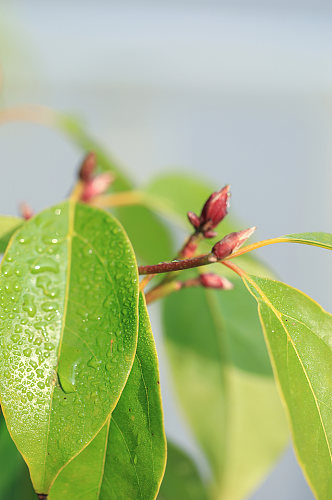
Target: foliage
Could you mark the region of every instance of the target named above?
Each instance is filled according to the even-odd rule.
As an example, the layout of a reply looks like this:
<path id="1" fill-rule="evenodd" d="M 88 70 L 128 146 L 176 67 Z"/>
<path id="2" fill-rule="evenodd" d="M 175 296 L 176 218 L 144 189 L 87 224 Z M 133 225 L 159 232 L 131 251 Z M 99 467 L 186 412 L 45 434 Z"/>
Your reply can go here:
<path id="1" fill-rule="evenodd" d="M 239 223 L 227 216 L 229 186 L 210 195 L 213 189 L 201 180 L 178 174 L 165 174 L 138 191 L 114 161 L 73 119 L 57 115 L 53 123 L 85 152 L 94 151 L 90 171 L 83 169 L 69 199 L 30 218 L 0 216 L 0 252 L 4 252 L 0 278 L 0 393 L 3 416 L 0 421 L 0 455 L 5 465 L 0 482 L 0 498 L 33 498 L 33 491 L 27 475 L 26 462 L 35 492 L 43 499 L 135 499 L 244 500 L 261 483 L 288 443 L 287 417 L 299 463 L 317 499 L 326 500 L 332 497 L 331 449 L 332 431 L 330 412 L 331 390 L 331 345 L 332 317 L 305 294 L 275 280 L 272 271 L 248 252 L 267 244 L 298 243 L 332 249 L 332 234 L 310 233 L 283 236 L 240 247 L 255 229 L 240 231 Z M 209 474 L 203 478 L 190 456 L 169 441 L 167 463 L 157 355 L 146 305 L 160 298 L 165 344 L 177 397 L 186 420 L 210 467 Z M 173 251 L 173 225 L 191 234 L 177 254 Z M 138 275 L 150 275 L 139 282 Z M 184 219 L 189 211 L 189 225 Z M 165 272 L 160 279 L 153 276 Z"/>

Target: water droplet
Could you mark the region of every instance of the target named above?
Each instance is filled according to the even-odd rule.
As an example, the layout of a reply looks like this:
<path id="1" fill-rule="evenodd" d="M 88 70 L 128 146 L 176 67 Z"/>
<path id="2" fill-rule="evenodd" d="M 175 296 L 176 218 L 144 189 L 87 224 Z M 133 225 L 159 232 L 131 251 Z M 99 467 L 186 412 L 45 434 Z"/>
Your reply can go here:
<path id="1" fill-rule="evenodd" d="M 75 382 L 76 370 L 78 363 L 78 361 L 77 361 L 70 366 L 66 365 L 59 365 L 58 373 L 58 377 L 60 385 L 63 391 L 68 394 L 68 393 L 72 393 L 76 391 Z"/>
<path id="2" fill-rule="evenodd" d="M 27 348 L 23 350 L 23 354 L 28 357 L 30 357 L 32 352 L 32 349 L 31 348 Z"/>
<path id="3" fill-rule="evenodd" d="M 35 306 L 33 297 L 29 295 L 25 294 L 23 298 L 23 304 L 22 309 L 26 312 L 27 312 L 30 317 L 34 317 L 35 316 L 37 311 Z"/>
<path id="4" fill-rule="evenodd" d="M 59 272 L 59 266 L 57 262 L 50 258 L 46 257 L 39 259 L 38 263 L 33 266 L 32 266 L 30 270 L 32 274 L 39 274 L 47 272 L 55 273 Z"/>
<path id="5" fill-rule="evenodd" d="M 87 365 L 90 367 L 95 369 L 96 368 L 100 365 L 102 361 L 97 359 L 93 356 L 88 362 Z"/>
<path id="6" fill-rule="evenodd" d="M 20 335 L 18 334 L 14 334 L 12 335 L 11 336 L 11 340 L 16 343 L 17 342 L 19 341 L 20 337 Z"/>

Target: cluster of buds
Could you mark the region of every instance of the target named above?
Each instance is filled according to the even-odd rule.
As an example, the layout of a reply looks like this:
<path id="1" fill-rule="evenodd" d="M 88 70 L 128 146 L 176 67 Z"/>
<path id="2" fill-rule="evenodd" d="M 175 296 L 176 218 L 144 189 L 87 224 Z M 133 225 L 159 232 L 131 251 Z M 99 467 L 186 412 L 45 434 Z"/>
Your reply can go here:
<path id="1" fill-rule="evenodd" d="M 82 163 L 79 173 L 79 177 L 83 185 L 81 196 L 81 201 L 88 202 L 97 196 L 104 194 L 114 180 L 113 176 L 110 172 L 95 175 L 97 164 L 96 155 L 93 153 L 88 153 Z"/>
<path id="2" fill-rule="evenodd" d="M 227 185 L 219 191 L 212 193 L 204 205 L 201 212 L 200 216 L 198 216 L 193 212 L 188 212 L 187 217 L 197 233 L 201 233 L 206 238 L 212 238 L 216 236 L 216 233 L 212 230 L 217 227 L 227 214 L 229 204 L 230 190 L 230 186 Z"/>

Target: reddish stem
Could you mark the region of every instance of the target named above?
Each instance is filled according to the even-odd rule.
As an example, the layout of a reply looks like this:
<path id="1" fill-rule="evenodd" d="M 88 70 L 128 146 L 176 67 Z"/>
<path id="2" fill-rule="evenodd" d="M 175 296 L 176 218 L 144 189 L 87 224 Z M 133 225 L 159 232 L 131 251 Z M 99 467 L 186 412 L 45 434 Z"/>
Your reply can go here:
<path id="1" fill-rule="evenodd" d="M 202 266 L 210 264 L 216 262 L 217 258 L 211 254 L 207 254 L 200 256 L 189 259 L 183 260 L 176 260 L 169 262 L 165 262 L 154 265 L 143 266 L 139 266 L 138 270 L 140 275 L 151 274 L 157 274 L 178 271 Z"/>

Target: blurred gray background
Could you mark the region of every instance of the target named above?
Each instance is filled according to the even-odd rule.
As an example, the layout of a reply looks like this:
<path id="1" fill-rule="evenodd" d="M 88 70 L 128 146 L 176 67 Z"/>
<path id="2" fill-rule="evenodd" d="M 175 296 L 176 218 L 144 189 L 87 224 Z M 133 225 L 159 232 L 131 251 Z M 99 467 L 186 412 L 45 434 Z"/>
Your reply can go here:
<path id="1" fill-rule="evenodd" d="M 330 2 L 314 0 L 218 1 L 91 1 L 60 0 L 56 2 L 12 0 L 0 3 L 0 58 L 2 62 L 2 90 L 0 101 L 2 107 L 30 104 L 44 105 L 81 116 L 89 129 L 126 167 L 129 174 L 140 183 L 170 167 L 204 175 L 217 186 L 232 184 L 232 210 L 248 225 L 258 225 L 258 238 L 266 238 L 289 233 L 314 230 L 331 231 L 332 145 L 332 7 Z M 74 178 L 82 153 L 59 134 L 35 125 L 12 124 L 0 126 L 0 212 L 16 214 L 18 201 L 26 200 L 37 210 L 56 202 L 66 194 Z M 332 311 L 332 262 L 327 252 L 315 248 L 281 245 L 262 249 L 259 254 L 275 268 L 282 279 L 306 292 Z M 290 449 L 261 487 L 252 495 L 251 500 L 308 500 L 313 498 Z M 180 416 L 168 387 L 167 368 L 159 341 L 164 397 L 167 432 L 200 459 L 199 453 Z M 153 316 L 154 330 L 159 331 L 158 316 Z"/>

